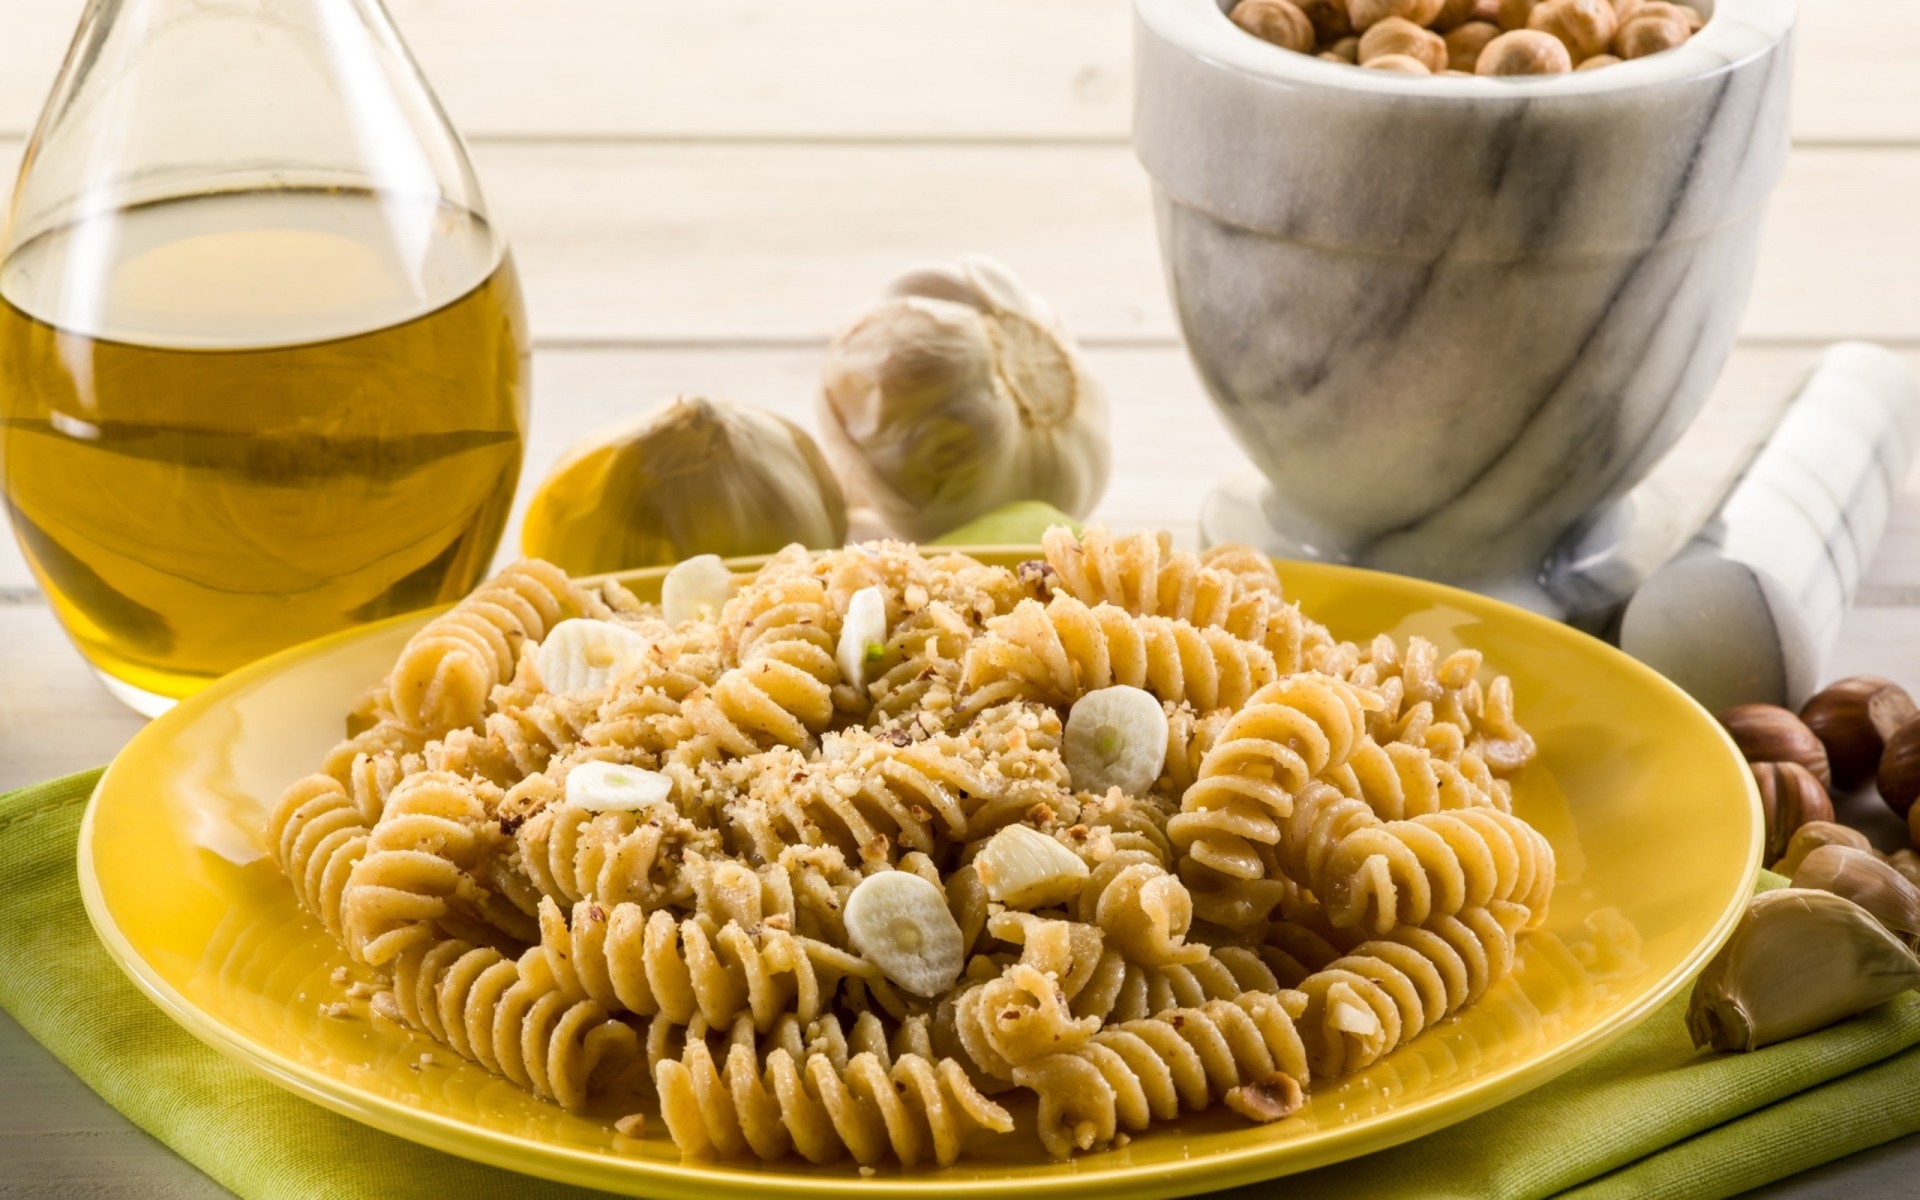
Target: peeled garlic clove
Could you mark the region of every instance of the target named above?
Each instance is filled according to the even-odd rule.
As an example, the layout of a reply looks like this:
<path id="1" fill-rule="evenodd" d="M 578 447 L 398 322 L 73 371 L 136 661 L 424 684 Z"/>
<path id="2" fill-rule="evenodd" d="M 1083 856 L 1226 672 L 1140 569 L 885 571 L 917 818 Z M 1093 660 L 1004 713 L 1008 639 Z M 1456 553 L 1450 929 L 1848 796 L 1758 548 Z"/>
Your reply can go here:
<path id="1" fill-rule="evenodd" d="M 535 662 L 542 682 L 549 692 L 562 695 L 601 688 L 642 660 L 651 648 L 647 639 L 630 629 L 610 622 L 588 618 L 571 618 L 556 625 L 539 645 Z"/>
<path id="2" fill-rule="evenodd" d="M 672 793 L 672 780 L 662 773 L 630 766 L 601 761 L 591 761 L 577 764 L 567 774 L 565 788 L 566 804 L 593 812 L 628 811 L 644 810 L 668 801 Z"/>
<path id="3" fill-rule="evenodd" d="M 866 685 L 869 666 L 877 662 L 884 652 L 887 635 L 885 594 L 879 586 L 869 586 L 856 591 L 849 601 L 836 651 L 836 660 L 844 680 L 854 687 L 863 689 Z"/>
<path id="4" fill-rule="evenodd" d="M 848 896 L 843 915 L 846 932 L 855 949 L 895 984 L 916 995 L 931 997 L 947 991 L 959 977 L 964 957 L 962 934 L 939 887 L 908 870 L 887 870 L 866 877 Z"/>
<path id="5" fill-rule="evenodd" d="M 678 563 L 663 579 L 661 600 L 664 619 L 675 625 L 717 612 L 732 594 L 733 576 L 717 554 L 701 554 Z"/>
<path id="6" fill-rule="evenodd" d="M 1142 689 L 1121 685 L 1090 692 L 1074 703 L 1065 724 L 1062 754 L 1075 790 L 1103 795 L 1109 788 L 1119 787 L 1123 793 L 1136 796 L 1147 794 L 1164 767 L 1168 741 L 1168 720 L 1160 701 Z"/>
<path id="7" fill-rule="evenodd" d="M 1864 1011 L 1920 984 L 1920 961 L 1861 906 L 1829 892 L 1790 887 L 1757 895 L 1735 933 L 1697 979 L 1690 1001 L 1688 1028 L 1695 1045 L 1728 1050 L 1752 1050 L 1805 1034 Z"/>
<path id="8" fill-rule="evenodd" d="M 896 281 L 889 295 L 834 338 L 823 373 L 819 423 L 826 448 L 859 500 L 875 508 L 891 530 L 927 540 L 1013 501 L 1040 500 L 1079 518 L 1087 514 L 1104 489 L 1110 467 L 1105 396 L 1050 310 L 998 262 L 972 255 L 954 264 L 917 268 Z"/>
<path id="9" fill-rule="evenodd" d="M 1010 825 L 997 832 L 981 849 L 972 864 L 990 899 L 1018 909 L 1032 909 L 1060 903 L 1077 895 L 1091 873 L 1083 860 L 1056 840 L 1026 825 Z"/>
<path id="10" fill-rule="evenodd" d="M 1793 875 L 1794 887 L 1819 889 L 1849 899 L 1873 915 L 1885 927 L 1911 947 L 1920 942 L 1920 888 L 1870 850 L 1832 843 L 1810 851 Z"/>
<path id="11" fill-rule="evenodd" d="M 522 543 L 526 552 L 577 574 L 670 564 L 705 553 L 727 557 L 769 553 L 796 542 L 812 548 L 838 547 L 846 540 L 846 500 L 822 453 L 805 431 L 777 415 L 747 406 L 683 396 L 626 426 L 597 434 L 568 452 L 534 494 L 523 522 Z"/>

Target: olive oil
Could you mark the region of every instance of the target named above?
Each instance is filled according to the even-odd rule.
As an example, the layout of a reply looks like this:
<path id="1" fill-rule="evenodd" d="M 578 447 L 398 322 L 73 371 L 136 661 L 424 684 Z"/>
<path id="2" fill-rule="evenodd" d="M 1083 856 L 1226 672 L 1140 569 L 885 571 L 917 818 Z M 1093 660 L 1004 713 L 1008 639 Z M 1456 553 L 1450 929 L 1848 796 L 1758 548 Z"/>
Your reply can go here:
<path id="1" fill-rule="evenodd" d="M 276 650 L 347 626 L 451 599 L 470 589 L 485 571 L 502 531 L 521 463 L 527 411 L 526 333 L 517 277 L 498 237 L 473 213 L 354 190 L 286 189 L 202 195 L 93 215 L 25 242 L 0 269 L 0 473 L 14 530 L 36 575 L 78 648 L 129 702 L 183 696 L 217 675 Z"/>

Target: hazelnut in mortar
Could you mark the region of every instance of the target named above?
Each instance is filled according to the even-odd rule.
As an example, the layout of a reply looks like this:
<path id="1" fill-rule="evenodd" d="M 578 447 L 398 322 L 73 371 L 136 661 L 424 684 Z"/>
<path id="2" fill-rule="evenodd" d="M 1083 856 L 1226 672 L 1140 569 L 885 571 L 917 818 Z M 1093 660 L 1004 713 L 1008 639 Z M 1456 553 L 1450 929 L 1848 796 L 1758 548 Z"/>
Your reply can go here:
<path id="1" fill-rule="evenodd" d="M 1446 33 L 1443 39 L 1448 49 L 1448 68 L 1470 73 L 1474 71 L 1479 57 L 1485 46 L 1502 32 L 1493 22 L 1471 21 Z"/>
<path id="2" fill-rule="evenodd" d="M 1522 29 L 1503 33 L 1488 43 L 1476 63 L 1476 73 L 1483 76 L 1516 76 L 1566 73 L 1573 69 L 1572 59 L 1564 44 L 1552 35 L 1534 30 Z"/>
<path id="3" fill-rule="evenodd" d="M 1430 25 L 1440 14 L 1445 0 L 1348 0 L 1349 17 L 1354 30 L 1363 32 L 1380 21 L 1392 17 L 1401 17 L 1423 27 Z"/>
<path id="4" fill-rule="evenodd" d="M 1403 18 L 1391 17 L 1374 24 L 1360 38 L 1358 50 L 1359 62 L 1364 66 L 1379 58 L 1391 55 L 1404 55 L 1422 62 L 1430 72 L 1443 71 L 1448 65 L 1447 47 L 1442 37 Z"/>
<path id="5" fill-rule="evenodd" d="M 1528 28 L 1551 34 L 1564 44 L 1575 62 L 1580 62 L 1604 53 L 1616 33 L 1617 17 L 1608 0 L 1546 0 L 1533 9 L 1528 19 Z"/>
<path id="6" fill-rule="evenodd" d="M 1229 14 L 1229 19 L 1241 28 L 1269 43 L 1298 52 L 1311 52 L 1316 44 L 1315 28 L 1306 14 L 1290 0 L 1240 0 Z"/>

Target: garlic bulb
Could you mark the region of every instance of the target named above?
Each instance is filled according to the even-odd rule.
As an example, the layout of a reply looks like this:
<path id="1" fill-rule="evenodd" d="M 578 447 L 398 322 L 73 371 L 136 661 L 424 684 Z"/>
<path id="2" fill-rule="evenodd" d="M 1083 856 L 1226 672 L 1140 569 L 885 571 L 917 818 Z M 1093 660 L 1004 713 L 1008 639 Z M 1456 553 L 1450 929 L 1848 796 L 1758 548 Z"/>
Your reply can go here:
<path id="1" fill-rule="evenodd" d="M 1004 266 L 984 257 L 969 256 L 954 264 L 916 268 L 894 282 L 887 296 L 832 341 L 823 374 L 819 421 L 825 446 L 858 501 L 871 505 L 897 534 L 918 539 L 932 538 L 1012 501 L 1039 499 L 1079 518 L 1089 512 L 1105 488 L 1110 466 L 1105 396 L 1046 304 L 1026 291 Z"/>
<path id="2" fill-rule="evenodd" d="M 846 503 L 820 450 L 802 429 L 776 415 L 746 406 L 684 396 L 619 429 L 600 434 L 568 452 L 534 495 L 523 522 L 523 550 L 578 574 L 674 563 L 698 555 L 739 556 L 771 552 L 795 542 L 818 549 L 842 545 L 847 529 Z"/>

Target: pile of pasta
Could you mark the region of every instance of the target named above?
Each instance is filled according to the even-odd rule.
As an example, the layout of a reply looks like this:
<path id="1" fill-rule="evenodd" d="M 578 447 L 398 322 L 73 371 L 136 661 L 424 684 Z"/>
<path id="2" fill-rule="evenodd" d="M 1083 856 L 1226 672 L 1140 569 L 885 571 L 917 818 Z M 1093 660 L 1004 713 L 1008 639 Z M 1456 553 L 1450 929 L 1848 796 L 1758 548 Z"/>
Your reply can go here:
<path id="1" fill-rule="evenodd" d="M 1050 530 L 1042 558 L 1009 569 L 887 542 L 816 554 L 795 547 L 728 581 L 717 608 L 674 623 L 615 583 L 581 583 L 537 560 L 514 565 L 420 631 L 348 719 L 348 737 L 276 804 L 267 836 L 300 901 L 351 956 L 385 980 L 372 1008 L 569 1110 L 654 1112 L 687 1154 L 947 1165 L 986 1138 L 1036 1136 L 1055 1157 L 1113 1146 L 1156 1123 L 1219 1106 L 1261 1122 L 1296 1113 L 1314 1083 L 1362 1069 L 1470 1003 L 1511 968 L 1518 935 L 1543 919 L 1555 877 L 1551 847 L 1512 811 L 1510 777 L 1535 754 L 1504 677 L 1482 684 L 1480 654 L 1411 641 L 1340 642 L 1284 598 L 1271 562 L 1243 546 L 1176 552 L 1162 534 L 1118 535 Z M 963 948 L 957 977 L 935 990 L 862 952 L 849 932 L 849 898 L 869 879 L 907 871 L 937 888 Z M 1159 778 L 1135 791 L 1076 787 L 1062 744 L 1072 705 L 1115 686 L 1145 690 L 1166 715 Z M 1069 882 L 1028 903 L 994 899 L 976 867 L 984 845 L 1018 825 L 1069 851 Z M 543 680 L 540 646 L 573 619 L 612 624 L 635 650 L 604 678 Z M 569 779 L 607 764 L 640 773 L 658 789 L 621 807 L 573 802 Z M 837 649 L 857 596 L 883 599 L 882 629 L 851 672 Z"/>

